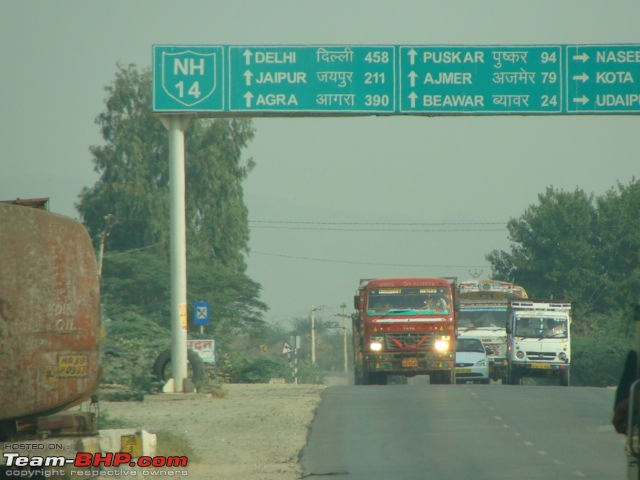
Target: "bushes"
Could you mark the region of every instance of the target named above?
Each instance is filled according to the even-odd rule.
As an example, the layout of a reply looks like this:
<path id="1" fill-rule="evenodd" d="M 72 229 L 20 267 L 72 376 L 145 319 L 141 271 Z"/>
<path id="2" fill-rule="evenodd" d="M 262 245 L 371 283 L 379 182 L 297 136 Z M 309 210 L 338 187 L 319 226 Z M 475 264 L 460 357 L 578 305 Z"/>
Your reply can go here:
<path id="1" fill-rule="evenodd" d="M 629 337 L 624 338 L 584 336 L 572 337 L 571 384 L 575 386 L 595 386 L 600 387 L 617 385 L 627 352 L 631 347 L 631 341 Z"/>

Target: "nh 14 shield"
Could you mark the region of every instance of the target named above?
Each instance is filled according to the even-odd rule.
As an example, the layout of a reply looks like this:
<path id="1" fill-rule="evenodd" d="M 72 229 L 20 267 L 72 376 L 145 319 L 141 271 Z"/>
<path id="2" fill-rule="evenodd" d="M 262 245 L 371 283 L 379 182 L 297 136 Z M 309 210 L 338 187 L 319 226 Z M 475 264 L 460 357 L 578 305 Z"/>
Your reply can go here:
<path id="1" fill-rule="evenodd" d="M 162 52 L 162 71 L 163 75 L 162 82 L 164 91 L 173 99 L 188 107 L 195 106 L 210 97 L 216 89 L 216 53 L 200 53 L 187 50 L 180 52 Z"/>

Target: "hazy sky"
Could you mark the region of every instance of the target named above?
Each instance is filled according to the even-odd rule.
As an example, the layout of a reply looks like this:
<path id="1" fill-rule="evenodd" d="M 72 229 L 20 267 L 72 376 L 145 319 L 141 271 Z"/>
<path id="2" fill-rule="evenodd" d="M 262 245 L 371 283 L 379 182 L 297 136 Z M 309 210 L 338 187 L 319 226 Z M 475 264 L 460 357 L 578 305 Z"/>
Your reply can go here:
<path id="1" fill-rule="evenodd" d="M 640 117 L 631 115 L 567 115 L 559 116 L 478 116 L 310 118 L 256 118 L 256 138 L 245 153 L 258 164 L 244 185 L 251 227 L 248 274 L 263 286 L 263 299 L 271 308 L 266 318 L 281 321 L 308 315 L 311 305 L 327 307 L 319 314 L 327 318 L 339 313 L 343 302 L 352 310 L 352 298 L 360 278 L 403 276 L 455 276 L 465 280 L 473 272 L 490 273 L 484 255 L 494 249 L 509 249 L 505 221 L 521 215 L 549 185 L 564 190 L 579 188 L 599 196 L 620 182 L 627 184 L 639 173 Z M 105 86 L 113 81 L 117 63 L 151 66 L 153 44 L 252 45 L 360 44 L 435 45 L 640 44 L 639 1 L 563 0 L 529 2 L 460 0 L 432 1 L 314 1 L 203 1 L 126 0 L 98 1 L 4 0 L 0 4 L 0 136 L 3 150 L 0 165 L 0 199 L 49 196 L 53 212 L 77 218 L 74 204 L 81 189 L 97 182 L 88 147 L 103 143 L 93 119 L 104 110 Z"/>

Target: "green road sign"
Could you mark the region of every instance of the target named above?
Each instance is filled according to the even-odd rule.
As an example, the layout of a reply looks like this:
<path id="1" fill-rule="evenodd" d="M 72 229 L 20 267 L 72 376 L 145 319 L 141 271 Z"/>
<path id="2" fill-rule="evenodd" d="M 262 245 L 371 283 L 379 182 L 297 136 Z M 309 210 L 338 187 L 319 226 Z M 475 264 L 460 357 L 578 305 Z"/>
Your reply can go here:
<path id="1" fill-rule="evenodd" d="M 566 98 L 566 113 L 635 113 L 640 112 L 640 45 L 595 45 L 579 46 L 566 46 L 567 93 Z"/>
<path id="2" fill-rule="evenodd" d="M 400 113 L 497 114 L 553 113 L 562 113 L 562 49 L 558 46 L 539 47 L 535 46 L 404 46 L 399 48 L 400 66 Z"/>
<path id="3" fill-rule="evenodd" d="M 617 114 L 640 113 L 640 45 L 595 45 L 427 46 L 341 45 L 267 46 L 155 45 L 153 49 L 153 111 L 170 113 L 193 112 L 214 116 L 229 115 L 265 116 L 312 115 L 393 115 L 572 114 L 606 113 Z"/>
<path id="4" fill-rule="evenodd" d="M 246 112 L 373 113 L 393 113 L 395 109 L 395 51 L 393 47 L 332 45 L 328 46 L 289 46 L 229 47 L 229 111 Z"/>

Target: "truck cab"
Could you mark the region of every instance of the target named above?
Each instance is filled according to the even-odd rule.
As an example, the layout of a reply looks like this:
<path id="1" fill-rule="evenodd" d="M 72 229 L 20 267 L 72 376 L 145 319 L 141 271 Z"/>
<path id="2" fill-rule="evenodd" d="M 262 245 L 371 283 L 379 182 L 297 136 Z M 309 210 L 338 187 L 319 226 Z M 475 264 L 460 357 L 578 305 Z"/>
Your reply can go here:
<path id="1" fill-rule="evenodd" d="M 507 324 L 507 342 L 508 384 L 519 385 L 524 377 L 534 378 L 538 377 L 557 378 L 561 386 L 568 386 L 570 381 L 570 319 L 571 304 L 564 302 L 530 301 L 511 301 L 509 305 L 509 312 Z"/>

